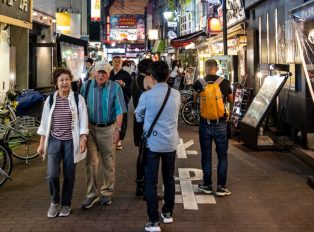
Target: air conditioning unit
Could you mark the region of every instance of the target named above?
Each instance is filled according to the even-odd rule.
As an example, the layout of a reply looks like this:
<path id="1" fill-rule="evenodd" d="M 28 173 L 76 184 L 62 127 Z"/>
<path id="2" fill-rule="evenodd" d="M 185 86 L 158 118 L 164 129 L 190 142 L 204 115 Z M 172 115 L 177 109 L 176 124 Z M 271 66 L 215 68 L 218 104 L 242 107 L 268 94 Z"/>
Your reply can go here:
<path id="1" fill-rule="evenodd" d="M 184 6 L 184 11 L 187 12 L 192 12 L 193 10 L 193 6 L 194 5 L 191 4 L 187 5 L 185 8 Z"/>
<path id="2" fill-rule="evenodd" d="M 72 9 L 70 8 L 58 8 L 58 12 L 63 13 L 72 13 Z"/>

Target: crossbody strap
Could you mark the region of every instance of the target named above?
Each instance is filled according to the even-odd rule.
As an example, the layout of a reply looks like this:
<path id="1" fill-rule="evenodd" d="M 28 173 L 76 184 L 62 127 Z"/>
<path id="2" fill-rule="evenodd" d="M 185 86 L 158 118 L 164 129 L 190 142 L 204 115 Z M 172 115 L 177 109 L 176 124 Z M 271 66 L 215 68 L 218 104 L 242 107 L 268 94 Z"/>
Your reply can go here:
<path id="1" fill-rule="evenodd" d="M 167 95 L 166 96 L 162 106 L 153 122 L 150 128 L 146 137 L 149 138 L 152 132 L 154 127 L 158 120 L 161 114 L 162 113 L 165 106 L 168 100 L 170 95 L 171 89 L 172 88 L 168 87 Z"/>

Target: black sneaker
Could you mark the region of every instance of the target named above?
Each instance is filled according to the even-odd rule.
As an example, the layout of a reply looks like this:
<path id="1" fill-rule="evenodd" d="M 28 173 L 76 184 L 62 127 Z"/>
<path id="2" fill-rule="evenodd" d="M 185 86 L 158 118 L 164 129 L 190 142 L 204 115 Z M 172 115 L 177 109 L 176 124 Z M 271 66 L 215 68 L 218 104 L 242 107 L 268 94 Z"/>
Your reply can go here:
<path id="1" fill-rule="evenodd" d="M 161 217 L 163 218 L 163 222 L 166 224 L 174 222 L 173 221 L 173 219 L 170 212 L 166 212 L 168 213 L 161 213 Z"/>
<path id="2" fill-rule="evenodd" d="M 219 196 L 223 196 L 232 194 L 231 193 L 231 191 L 225 187 L 219 186 L 218 185 L 216 195 Z"/>
<path id="3" fill-rule="evenodd" d="M 201 191 L 202 191 L 208 194 L 212 194 L 212 187 L 213 186 L 209 185 L 208 186 L 201 184 L 198 185 L 198 190 Z"/>
<path id="4" fill-rule="evenodd" d="M 148 231 L 160 232 L 161 231 L 160 226 L 158 222 L 152 223 L 154 222 L 149 221 L 145 226 L 145 230 Z"/>

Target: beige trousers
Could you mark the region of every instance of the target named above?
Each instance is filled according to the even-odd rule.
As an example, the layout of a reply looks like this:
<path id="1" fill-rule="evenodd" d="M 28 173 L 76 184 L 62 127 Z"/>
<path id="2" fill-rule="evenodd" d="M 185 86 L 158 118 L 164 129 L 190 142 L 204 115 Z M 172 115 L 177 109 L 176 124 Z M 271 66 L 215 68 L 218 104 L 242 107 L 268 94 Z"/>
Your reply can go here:
<path id="1" fill-rule="evenodd" d="M 116 153 L 115 144 L 112 143 L 113 134 L 117 125 L 113 124 L 107 127 L 97 127 L 89 123 L 89 134 L 87 138 L 87 153 L 86 160 L 85 169 L 87 188 L 87 192 L 86 197 L 91 198 L 99 195 L 97 184 L 97 177 L 99 162 L 99 157 L 102 163 L 103 169 L 103 184 L 99 192 L 104 196 L 108 196 L 113 193 L 115 178 L 115 155 Z"/>

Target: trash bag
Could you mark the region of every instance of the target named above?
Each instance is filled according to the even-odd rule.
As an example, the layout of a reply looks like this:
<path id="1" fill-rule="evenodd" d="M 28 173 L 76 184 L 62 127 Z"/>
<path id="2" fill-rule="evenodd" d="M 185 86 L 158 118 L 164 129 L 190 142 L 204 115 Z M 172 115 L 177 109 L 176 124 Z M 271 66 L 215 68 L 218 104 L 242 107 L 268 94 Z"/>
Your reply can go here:
<path id="1" fill-rule="evenodd" d="M 37 103 L 40 101 L 41 101 L 45 100 L 44 96 L 38 92 L 36 91 L 32 92 L 31 92 L 25 95 L 25 97 L 21 98 L 16 108 L 17 115 L 22 115 L 29 110 Z"/>

